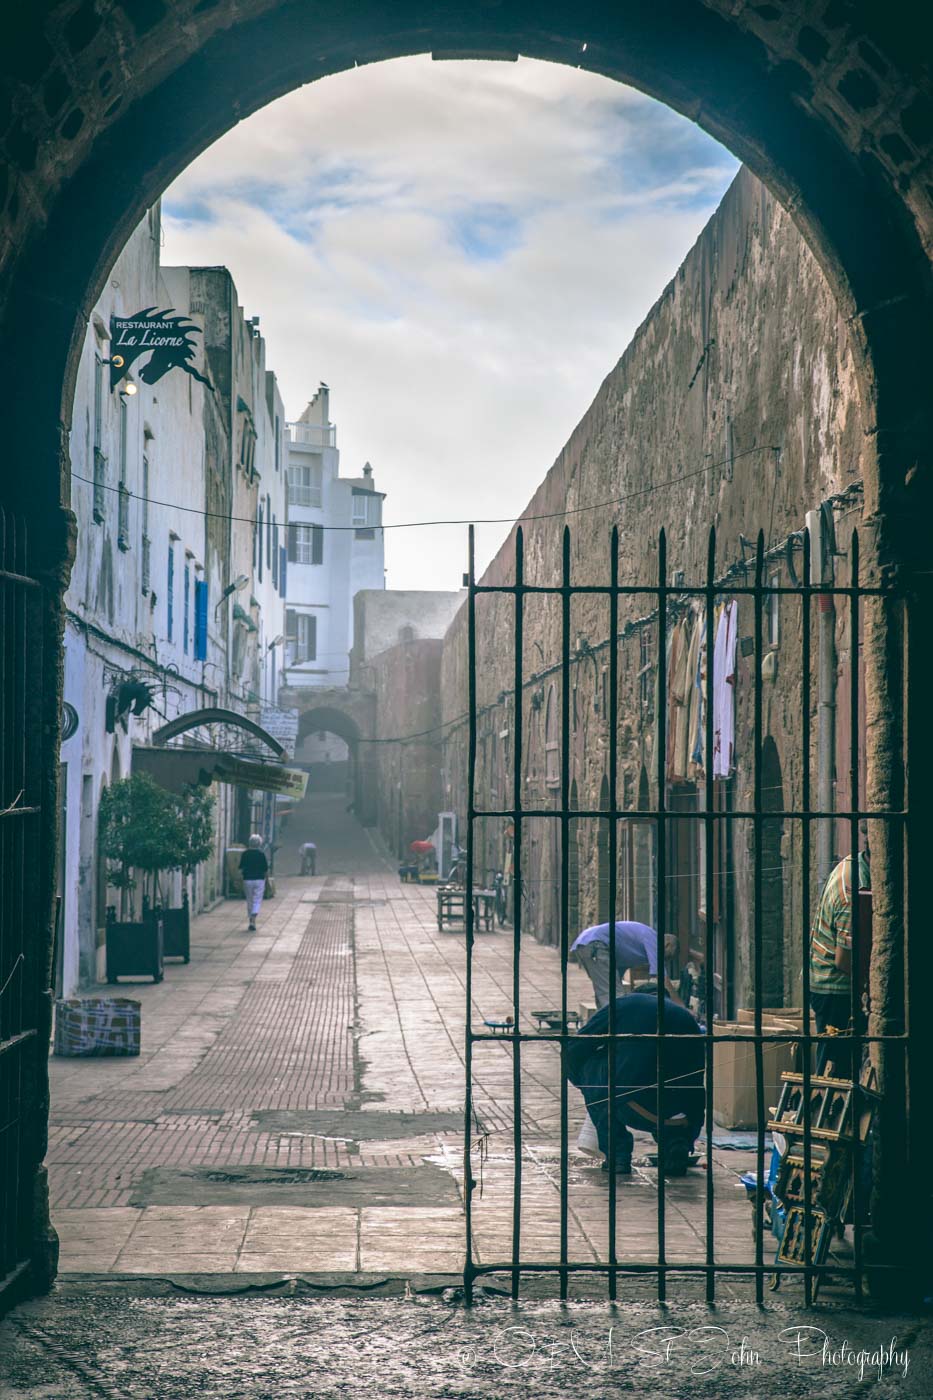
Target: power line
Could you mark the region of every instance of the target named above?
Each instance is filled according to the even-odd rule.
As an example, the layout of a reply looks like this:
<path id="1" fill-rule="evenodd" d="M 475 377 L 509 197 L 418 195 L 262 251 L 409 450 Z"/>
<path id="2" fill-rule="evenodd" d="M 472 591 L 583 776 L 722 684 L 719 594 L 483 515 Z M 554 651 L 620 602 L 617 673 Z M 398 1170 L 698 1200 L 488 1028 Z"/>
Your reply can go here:
<path id="1" fill-rule="evenodd" d="M 347 532 L 367 528 L 382 530 L 475 525 L 511 525 L 534 521 L 562 518 L 621 504 L 683 482 L 752 454 L 780 450 L 773 445 L 764 444 L 744 450 L 718 462 L 712 462 L 684 474 L 651 484 L 617 497 L 590 504 L 549 512 L 502 517 L 422 520 L 387 523 L 374 526 L 320 524 L 316 522 L 275 522 L 285 528 L 290 524 L 312 525 L 316 528 L 333 532 Z M 230 513 L 213 511 L 152 498 L 144 498 L 126 490 L 125 485 L 122 489 L 131 499 L 146 500 L 147 504 L 204 517 L 250 524 L 258 528 L 260 524 L 258 517 L 237 516 Z M 73 471 L 72 478 L 100 489 L 120 493 L 121 487 L 98 482 Z M 261 524 L 265 526 L 269 523 L 264 519 Z"/>

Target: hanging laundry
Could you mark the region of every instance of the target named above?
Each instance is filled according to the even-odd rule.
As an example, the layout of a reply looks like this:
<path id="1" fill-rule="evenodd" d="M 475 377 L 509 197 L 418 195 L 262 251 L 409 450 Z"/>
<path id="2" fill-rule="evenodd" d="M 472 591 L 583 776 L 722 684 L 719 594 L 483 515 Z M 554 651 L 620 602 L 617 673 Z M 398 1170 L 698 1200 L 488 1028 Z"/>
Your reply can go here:
<path id="1" fill-rule="evenodd" d="M 688 775 L 692 781 L 698 777 L 703 765 L 703 750 L 705 719 L 704 714 L 705 663 L 706 653 L 706 611 L 701 609 L 698 615 L 695 634 L 696 644 L 696 661 L 691 674 L 691 695 L 688 737 L 689 760 L 688 767 Z"/>
<path id="2" fill-rule="evenodd" d="M 723 607 L 716 633 L 714 653 L 713 678 L 713 777 L 729 777 L 734 767 L 735 679 L 735 667 L 737 636 L 737 604 L 734 599 L 727 602 Z"/>
<path id="3" fill-rule="evenodd" d="M 671 780 L 674 761 L 676 703 L 673 697 L 679 693 L 685 646 L 683 620 L 670 627 L 667 652 L 667 668 L 665 720 L 665 771 Z"/>
<path id="4" fill-rule="evenodd" d="M 667 688 L 667 775 L 669 783 L 686 783 L 686 708 L 689 698 L 689 659 L 693 630 L 693 618 L 688 609 L 675 628 L 675 642 L 671 652 L 671 665 L 668 669 Z"/>
<path id="5" fill-rule="evenodd" d="M 697 604 L 691 604 L 687 619 L 689 626 L 689 641 L 686 648 L 682 679 L 683 689 L 683 699 L 676 717 L 676 729 L 674 763 L 676 781 L 686 782 L 691 780 L 692 731 L 695 724 L 697 696 L 695 682 L 698 657 L 702 635 L 702 613 Z"/>

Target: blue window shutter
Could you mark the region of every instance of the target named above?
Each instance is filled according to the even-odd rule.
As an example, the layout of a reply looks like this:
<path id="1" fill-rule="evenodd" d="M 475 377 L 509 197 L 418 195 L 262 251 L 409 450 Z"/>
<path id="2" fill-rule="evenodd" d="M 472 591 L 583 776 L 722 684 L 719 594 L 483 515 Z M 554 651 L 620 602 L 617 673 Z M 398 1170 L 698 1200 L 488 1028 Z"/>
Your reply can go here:
<path id="1" fill-rule="evenodd" d="M 196 580 L 194 604 L 195 613 L 194 622 L 194 660 L 202 661 L 206 660 L 207 654 L 208 598 L 208 585 L 206 581 Z"/>
<path id="2" fill-rule="evenodd" d="M 167 637 L 170 642 L 173 636 L 174 592 L 174 544 L 170 539 L 168 553 L 167 578 Z"/>
<path id="3" fill-rule="evenodd" d="M 281 597 L 286 597 L 286 582 L 288 551 L 284 546 L 280 548 L 279 555 L 280 560 L 279 565 L 279 592 Z"/>
<path id="4" fill-rule="evenodd" d="M 189 633 L 190 599 L 190 566 L 186 561 L 184 571 L 183 625 L 183 635 L 182 640 L 184 654 L 188 653 Z"/>
<path id="5" fill-rule="evenodd" d="M 258 512 L 258 579 L 261 583 L 263 576 L 263 522 L 264 518 L 262 505 Z"/>

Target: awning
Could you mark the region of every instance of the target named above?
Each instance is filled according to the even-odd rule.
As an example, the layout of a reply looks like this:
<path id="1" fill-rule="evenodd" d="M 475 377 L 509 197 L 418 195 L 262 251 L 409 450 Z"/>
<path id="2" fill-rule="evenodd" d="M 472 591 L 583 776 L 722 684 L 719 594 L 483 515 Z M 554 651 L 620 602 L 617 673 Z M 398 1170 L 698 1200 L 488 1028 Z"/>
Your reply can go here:
<path id="1" fill-rule="evenodd" d="M 148 773 L 157 783 L 168 791 L 180 793 L 186 786 L 218 782 L 281 794 L 300 801 L 306 793 L 308 775 L 304 770 L 288 768 L 280 764 L 241 759 L 218 750 L 191 748 L 152 748 L 133 746 L 133 770 Z"/>
<path id="2" fill-rule="evenodd" d="M 202 709 L 188 712 L 167 723 L 154 732 L 152 737 L 155 745 L 161 746 L 184 733 L 203 726 L 218 725 L 238 728 L 261 742 L 280 758 L 286 757 L 286 750 L 275 738 L 254 721 L 236 712 L 216 707 Z"/>

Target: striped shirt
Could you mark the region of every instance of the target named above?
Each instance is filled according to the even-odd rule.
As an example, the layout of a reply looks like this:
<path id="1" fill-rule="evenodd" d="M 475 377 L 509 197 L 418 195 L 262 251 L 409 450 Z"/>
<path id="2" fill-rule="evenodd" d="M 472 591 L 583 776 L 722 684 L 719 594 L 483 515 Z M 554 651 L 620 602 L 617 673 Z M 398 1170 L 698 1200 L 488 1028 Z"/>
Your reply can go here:
<path id="1" fill-rule="evenodd" d="M 811 930 L 810 961 L 810 985 L 812 991 L 828 994 L 848 993 L 851 988 L 851 975 L 835 966 L 836 947 L 852 950 L 851 928 L 851 856 L 847 856 L 835 866 L 827 881 L 818 905 Z M 870 868 L 867 856 L 863 851 L 859 856 L 859 888 L 870 889 Z"/>

